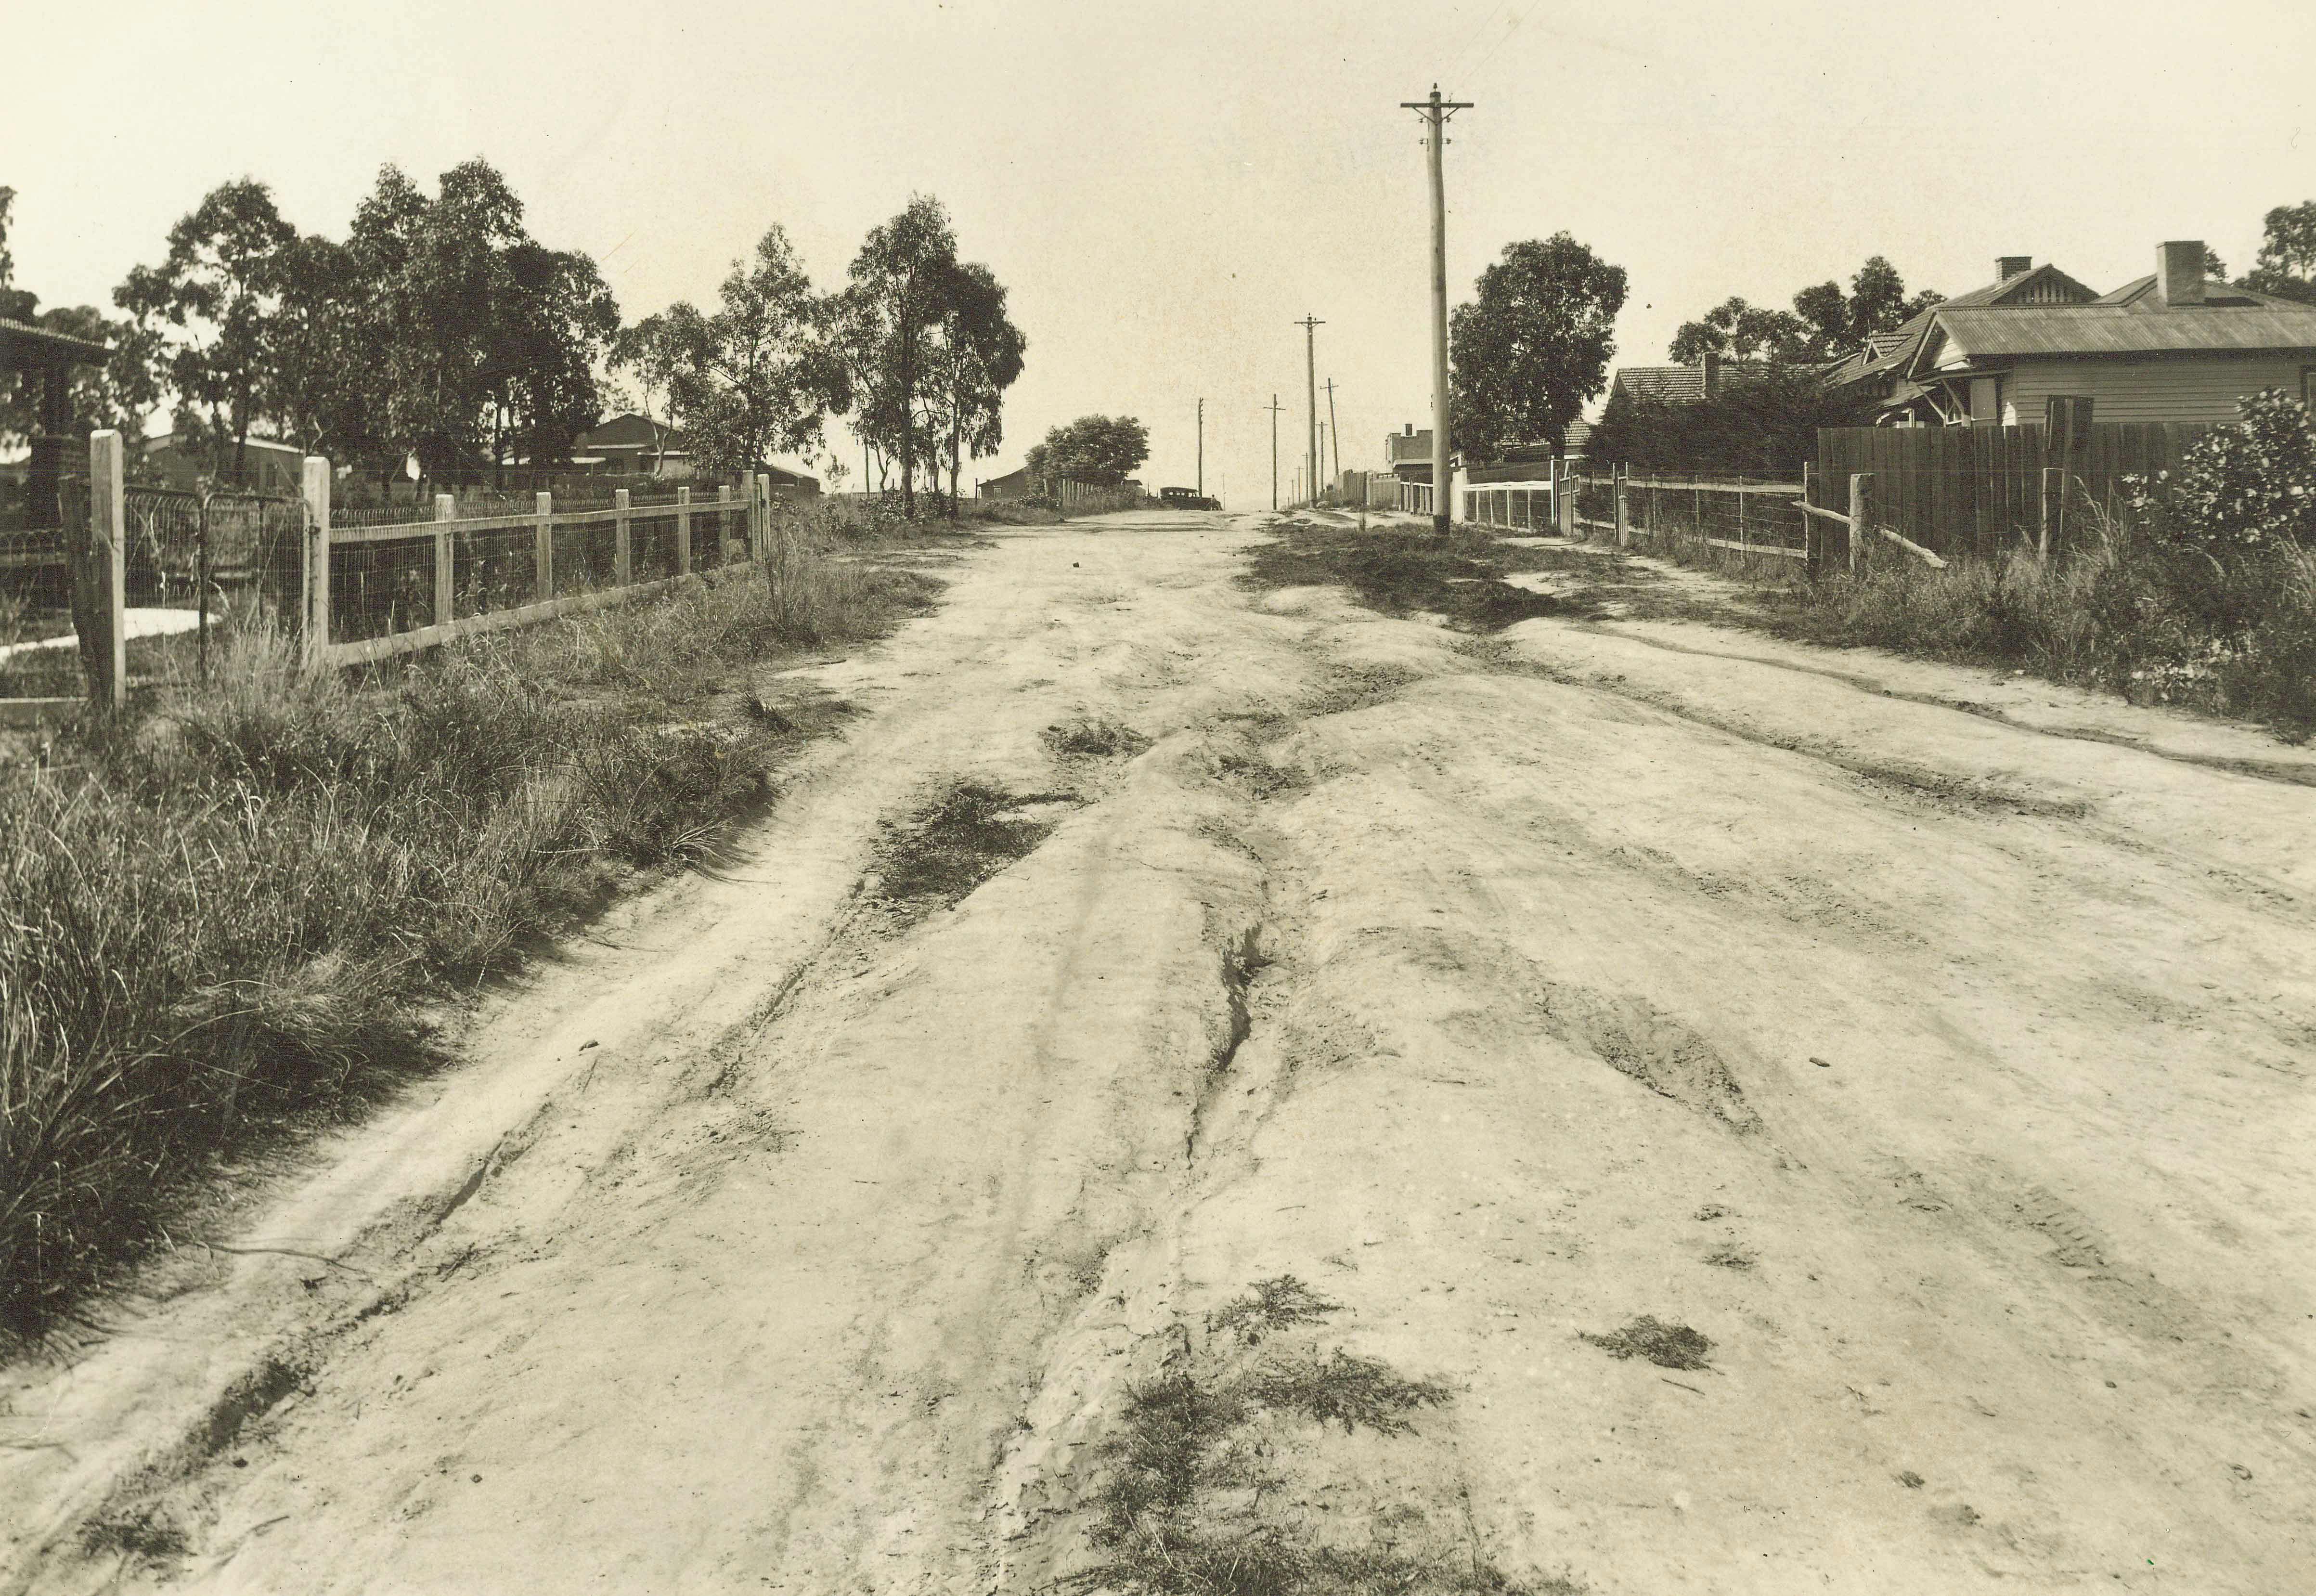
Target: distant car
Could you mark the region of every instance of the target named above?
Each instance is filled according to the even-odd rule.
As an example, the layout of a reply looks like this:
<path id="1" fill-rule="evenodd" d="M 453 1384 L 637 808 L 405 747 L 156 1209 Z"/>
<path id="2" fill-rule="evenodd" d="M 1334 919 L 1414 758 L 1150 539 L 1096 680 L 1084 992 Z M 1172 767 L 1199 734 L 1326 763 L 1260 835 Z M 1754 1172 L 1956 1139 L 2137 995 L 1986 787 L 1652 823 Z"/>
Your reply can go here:
<path id="1" fill-rule="evenodd" d="M 1160 495 L 1161 508 L 1192 510 L 1220 510 L 1218 500 L 1200 495 L 1195 488 L 1174 486 L 1161 488 Z"/>

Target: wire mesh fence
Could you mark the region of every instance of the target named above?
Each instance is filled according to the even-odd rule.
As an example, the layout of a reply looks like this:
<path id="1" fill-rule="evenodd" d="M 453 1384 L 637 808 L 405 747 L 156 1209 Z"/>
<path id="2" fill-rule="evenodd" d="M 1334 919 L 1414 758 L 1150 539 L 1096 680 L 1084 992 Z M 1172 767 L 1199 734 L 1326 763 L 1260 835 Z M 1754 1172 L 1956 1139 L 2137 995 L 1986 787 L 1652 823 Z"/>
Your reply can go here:
<path id="1" fill-rule="evenodd" d="M 1698 541 L 1741 553 L 1805 558 L 1809 546 L 1806 519 L 1798 509 L 1804 488 L 1798 484 L 1699 477 L 1661 477 L 1652 475 L 1627 475 L 1624 479 L 1627 533 L 1635 539 Z M 1615 488 L 1612 477 L 1588 477 L 1579 490 L 1577 515 L 1581 519 L 1615 524 Z"/>

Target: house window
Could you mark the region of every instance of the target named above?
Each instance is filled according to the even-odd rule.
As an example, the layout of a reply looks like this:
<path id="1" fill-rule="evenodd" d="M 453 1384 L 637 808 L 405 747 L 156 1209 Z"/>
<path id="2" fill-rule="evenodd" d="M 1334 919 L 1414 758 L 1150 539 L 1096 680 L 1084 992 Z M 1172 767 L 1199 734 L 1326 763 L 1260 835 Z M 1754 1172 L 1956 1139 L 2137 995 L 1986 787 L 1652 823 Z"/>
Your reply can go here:
<path id="1" fill-rule="evenodd" d="M 1969 420 L 1973 424 L 1989 424 L 1999 423 L 2001 418 L 2001 379 L 1993 377 L 1972 378 L 1969 388 Z"/>

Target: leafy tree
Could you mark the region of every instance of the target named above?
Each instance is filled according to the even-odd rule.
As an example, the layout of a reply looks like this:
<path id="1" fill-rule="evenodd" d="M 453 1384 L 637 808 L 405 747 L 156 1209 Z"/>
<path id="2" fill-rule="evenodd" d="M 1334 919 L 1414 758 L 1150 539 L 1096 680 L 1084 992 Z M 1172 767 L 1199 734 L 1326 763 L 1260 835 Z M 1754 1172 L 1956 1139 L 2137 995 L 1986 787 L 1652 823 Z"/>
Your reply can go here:
<path id="1" fill-rule="evenodd" d="M 524 228 L 522 202 L 489 164 L 473 159 L 444 173 L 432 199 L 391 165 L 382 168 L 376 187 L 357 210 L 346 246 L 356 301 L 351 309 L 354 334 L 369 355 L 367 431 L 382 472 L 414 453 L 430 477 L 449 476 L 521 450 L 537 463 L 566 455 L 572 437 L 595 424 L 601 406 L 593 372 L 618 325 L 616 307 L 589 256 L 542 247 Z"/>
<path id="2" fill-rule="evenodd" d="M 1549 442 L 1557 447 L 1585 402 L 1601 392 L 1614 346 L 1613 327 L 1627 292 L 1626 274 L 1563 231 L 1549 239 L 1510 244 L 1477 281 L 1475 300 L 1456 308 L 1451 327 L 1453 433 L 1459 445 L 1484 455 L 1514 443 Z"/>
<path id="3" fill-rule="evenodd" d="M 860 398 L 854 425 L 866 441 L 899 461 L 904 513 L 913 514 L 916 467 L 937 459 L 934 436 L 924 410 L 932 375 L 928 349 L 943 317 L 945 297 L 957 276 L 956 241 L 948 213 L 936 199 L 919 194 L 896 216 L 870 232 L 849 270 L 850 281 L 837 309 L 839 337 Z"/>
<path id="4" fill-rule="evenodd" d="M 1670 358 L 1683 365 L 1696 365 L 1708 352 L 1741 360 L 1764 359 L 1783 363 L 1805 358 L 1810 330 L 1796 314 L 1751 306 L 1741 297 L 1733 297 L 1699 319 L 1682 325 L 1669 351 Z"/>
<path id="5" fill-rule="evenodd" d="M 494 443 L 494 457 L 515 448 L 535 463 L 567 459 L 577 437 L 598 424 L 602 402 L 594 374 L 620 324 L 617 305 L 592 258 L 583 253 L 553 251 L 526 237 L 505 252 L 505 285 L 493 321 L 489 366 L 494 406 L 500 423 Z"/>
<path id="6" fill-rule="evenodd" d="M 325 236 L 316 234 L 293 240 L 276 257 L 274 282 L 280 302 L 270 330 L 269 410 L 283 438 L 307 452 L 348 461 L 371 459 L 382 448 L 372 421 L 379 391 L 373 377 L 376 352 L 365 343 L 360 307 L 364 289 L 352 250 Z"/>
<path id="7" fill-rule="evenodd" d="M 951 514 L 955 516 L 962 459 L 993 455 L 1002 444 L 1002 396 L 1025 368 L 1026 339 L 1007 315 L 1007 291 L 986 265 L 969 263 L 957 268 L 941 298 L 942 314 L 931 358 L 935 408 L 947 421 Z"/>
<path id="8" fill-rule="evenodd" d="M 13 260 L 7 243 L 15 190 L 0 185 L 0 317 L 28 323 L 32 320 L 37 305 L 37 296 L 13 287 Z"/>
<path id="9" fill-rule="evenodd" d="M 2294 206 L 2280 206 L 2268 210 L 2264 219 L 2264 237 L 2252 271 L 2241 281 L 2244 287 L 2310 304 L 2316 304 L 2316 199 Z"/>
<path id="10" fill-rule="evenodd" d="M 1047 479 L 1064 478 L 1094 485 L 1115 486 L 1122 483 L 1148 459 L 1148 430 L 1135 417 L 1091 415 L 1050 429 L 1044 441 L 1029 450 L 1026 465 L 1032 477 Z"/>
<path id="11" fill-rule="evenodd" d="M 655 401 L 669 393 L 683 357 L 665 313 L 656 313 L 620 330 L 610 341 L 607 363 L 610 371 L 629 375 L 639 413 L 656 428 L 666 413 L 664 405 Z"/>
<path id="12" fill-rule="evenodd" d="M 768 451 L 805 452 L 818 445 L 826 414 L 848 409 L 851 400 L 848 373 L 824 337 L 830 311 L 815 294 L 783 229 L 774 225 L 760 238 L 752 262 L 735 263 L 720 288 L 718 308 L 708 315 L 682 301 L 663 314 L 660 331 L 630 339 L 625 346 L 632 359 L 647 361 L 667 379 L 671 415 L 685 430 L 696 459 L 717 472 L 754 469 Z"/>
<path id="13" fill-rule="evenodd" d="M 170 230 L 166 255 L 157 267 L 136 266 L 115 293 L 115 302 L 162 345 L 161 365 L 179 402 L 177 424 L 182 433 L 205 433 L 218 466 L 238 480 L 245 474 L 245 441 L 268 404 L 272 319 L 279 307 L 280 255 L 298 236 L 280 214 L 265 184 L 246 178 L 219 185 Z"/>
<path id="14" fill-rule="evenodd" d="M 1866 349 L 1870 334 L 1895 330 L 1929 306 L 1941 302 L 1944 296 L 1929 290 L 1907 296 L 1902 278 L 1884 255 L 1870 256 L 1852 280 L 1850 293 L 1845 294 L 1838 282 L 1831 281 L 1804 289 L 1794 297 L 1794 311 L 1805 331 L 1798 359 L 1827 361 Z"/>

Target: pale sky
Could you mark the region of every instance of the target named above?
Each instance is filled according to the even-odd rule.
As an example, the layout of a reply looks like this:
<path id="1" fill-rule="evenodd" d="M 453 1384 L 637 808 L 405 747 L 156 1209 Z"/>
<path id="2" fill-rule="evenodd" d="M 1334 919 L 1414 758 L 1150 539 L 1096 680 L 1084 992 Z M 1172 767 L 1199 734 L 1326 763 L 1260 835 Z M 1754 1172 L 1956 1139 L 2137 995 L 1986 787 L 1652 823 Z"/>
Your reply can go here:
<path id="1" fill-rule="evenodd" d="M 593 254 L 631 320 L 683 297 L 701 301 L 770 222 L 785 225 L 822 287 L 836 287 L 863 232 L 923 191 L 949 204 L 965 256 L 993 266 L 1029 341 L 1028 370 L 1009 401 L 1005 450 L 967 475 L 1008 470 L 1048 426 L 1091 410 L 1141 416 L 1154 440 L 1148 484 L 1192 482 L 1195 401 L 1207 397 L 1207 485 L 1241 509 L 1268 502 L 1270 396 L 1282 398 L 1281 468 L 1302 450 L 1305 314 L 1319 316 L 1318 379 L 1334 378 L 1344 466 L 1379 465 L 1381 434 L 1429 414 L 1425 177 L 1417 120 L 1397 106 L 1431 85 L 1478 105 L 1454 122 L 1448 157 L 1450 289 L 1458 299 L 1504 244 L 1567 229 L 1631 274 L 1617 361 L 1659 364 L 1674 328 L 1733 292 L 1772 306 L 1881 252 L 1916 286 L 1953 293 L 1988 281 L 1999 254 L 2052 260 L 2102 291 L 2150 270 L 2159 240 L 2202 236 L 2237 271 L 2249 265 L 2266 210 L 2316 195 L 2316 6 L 2306 0 L 2038 0 L 2015 4 L 1701 0 L 1337 0 L 1310 6 L 1238 0 L 1111 5 L 1094 0 L 874 0 L 806 4 L 641 3 L 108 4 L 91 13 L 20 1 L 6 10 L 0 183 L 16 188 L 16 280 L 49 305 L 98 302 L 217 182 L 257 176 L 299 227 L 340 236 L 382 162 L 424 180 L 476 154 L 508 174 L 542 241 Z"/>

